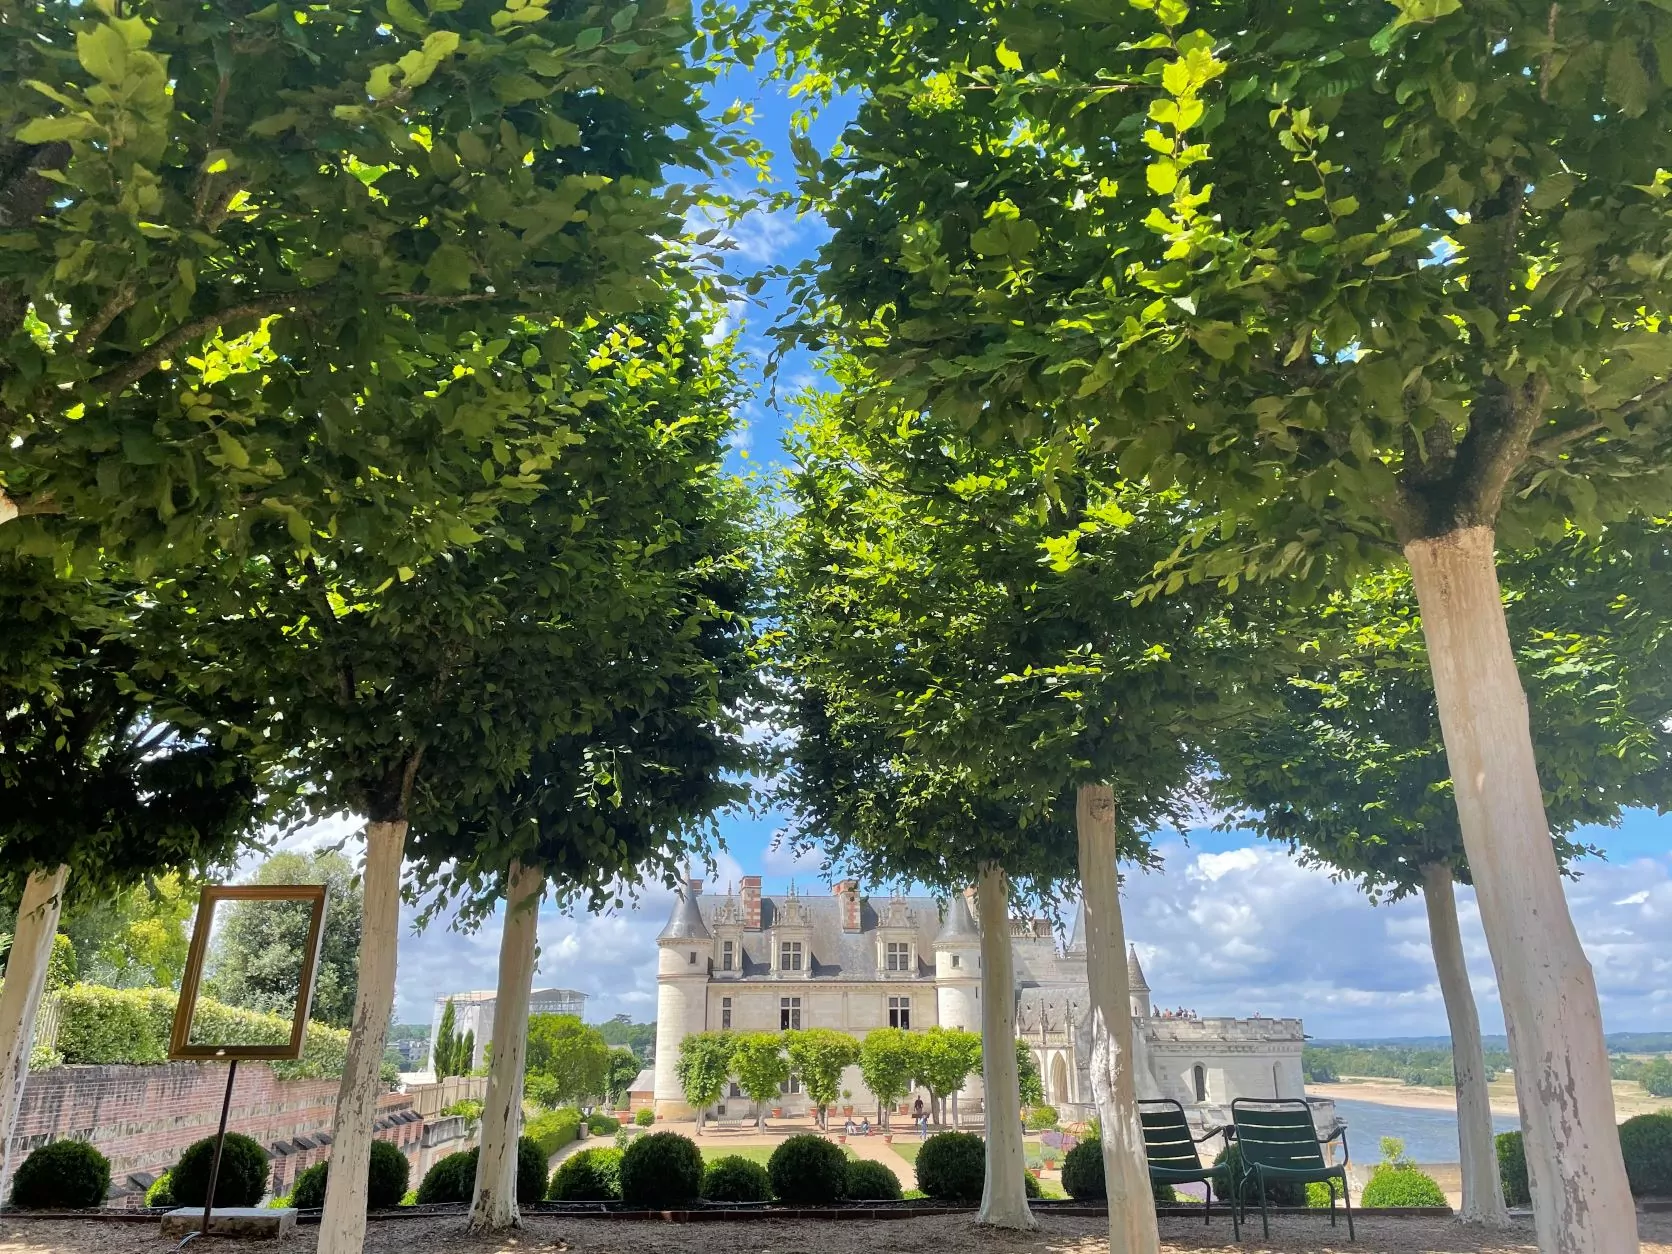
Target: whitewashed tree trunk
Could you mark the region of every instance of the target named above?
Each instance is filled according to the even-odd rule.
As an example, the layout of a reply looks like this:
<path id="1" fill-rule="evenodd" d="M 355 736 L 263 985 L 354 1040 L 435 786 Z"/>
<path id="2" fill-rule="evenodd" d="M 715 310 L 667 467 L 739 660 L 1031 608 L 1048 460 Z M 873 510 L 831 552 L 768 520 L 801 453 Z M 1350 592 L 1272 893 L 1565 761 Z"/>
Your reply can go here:
<path id="1" fill-rule="evenodd" d="M 358 981 L 354 1016 L 333 1124 L 333 1150 L 316 1254 L 361 1254 L 365 1236 L 370 1150 L 381 1086 L 380 1075 L 394 993 L 399 923 L 399 884 L 407 822 L 403 820 L 366 822 L 366 858 L 363 879 L 362 935 L 358 955 Z"/>
<path id="2" fill-rule="evenodd" d="M 1447 1011 L 1453 1054 L 1461 1163 L 1462 1201 L 1459 1217 L 1465 1221 L 1500 1227 L 1510 1224 L 1497 1163 L 1489 1092 L 1478 1014 L 1469 980 L 1456 908 L 1452 869 L 1445 862 L 1423 866 L 1423 891 L 1438 979 Z"/>
<path id="3" fill-rule="evenodd" d="M 1496 573 L 1492 529 L 1477 527 L 1406 545 L 1421 612 L 1464 843 L 1500 991 L 1517 1085 L 1526 1117 L 1524 1133 L 1539 1244 L 1542 1254 L 1635 1254 L 1639 1247 L 1635 1211 L 1623 1167 L 1595 980 L 1569 914 L 1545 815 L 1530 731 L 1527 704 L 1515 666 Z"/>
<path id="4" fill-rule="evenodd" d="M 11 1143 L 27 1077 L 37 1013 L 45 986 L 69 868 L 62 864 L 52 871 L 33 871 L 27 879 L 18 910 L 11 949 L 6 963 L 4 984 L 0 988 L 0 1201 L 6 1196 L 11 1170 Z"/>
<path id="5" fill-rule="evenodd" d="M 981 933 L 983 1073 L 986 1144 L 984 1187 L 977 1223 L 1013 1229 L 1034 1229 L 1037 1225 L 1026 1199 L 1024 1151 L 1015 1042 L 1015 1002 L 1012 945 L 1009 922 L 1008 879 L 1001 867 L 988 862 L 981 867 L 977 895 Z"/>
<path id="6" fill-rule="evenodd" d="M 491 1066 L 481 1125 L 481 1142 L 469 1229 L 476 1232 L 491 1231 L 521 1226 L 516 1194 L 518 1140 L 520 1129 L 530 999 L 537 947 L 539 906 L 546 886 L 542 871 L 514 862 L 509 871 L 496 996 Z"/>
<path id="7" fill-rule="evenodd" d="M 1109 1209 L 1109 1247 L 1111 1254 L 1155 1254 L 1159 1249 L 1158 1226 L 1137 1104 L 1137 1061 L 1117 868 L 1117 838 L 1114 795 L 1108 785 L 1081 785 L 1077 791 L 1076 817 L 1093 1041 L 1089 1076 L 1102 1130 L 1101 1146 Z"/>
<path id="8" fill-rule="evenodd" d="M 4 491 L 0 491 L 0 526 L 19 517 L 19 508 Z"/>

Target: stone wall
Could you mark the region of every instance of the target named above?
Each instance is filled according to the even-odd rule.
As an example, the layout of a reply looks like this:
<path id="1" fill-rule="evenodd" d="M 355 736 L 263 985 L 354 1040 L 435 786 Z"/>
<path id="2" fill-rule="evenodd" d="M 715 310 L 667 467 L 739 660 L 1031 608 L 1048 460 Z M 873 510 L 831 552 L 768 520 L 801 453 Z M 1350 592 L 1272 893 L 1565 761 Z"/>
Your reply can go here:
<path id="1" fill-rule="evenodd" d="M 70 1138 L 90 1141 L 111 1161 L 113 1205 L 141 1205 L 145 1187 L 174 1163 L 189 1144 L 216 1131 L 226 1085 L 226 1065 L 178 1062 L 153 1065 L 64 1066 L 30 1073 L 10 1154 L 13 1171 L 31 1150 L 49 1141 Z M 265 1063 L 241 1063 L 233 1089 L 228 1128 L 255 1138 L 273 1156 L 271 1190 L 275 1194 L 287 1193 L 300 1171 L 329 1157 L 338 1080 L 279 1080 Z M 437 1127 L 426 1140 L 426 1125 L 407 1094 L 387 1093 L 379 1101 L 376 1137 L 397 1144 L 413 1161 L 413 1187 L 437 1152 L 469 1147 L 461 1121 L 448 1119 L 445 1137 Z"/>

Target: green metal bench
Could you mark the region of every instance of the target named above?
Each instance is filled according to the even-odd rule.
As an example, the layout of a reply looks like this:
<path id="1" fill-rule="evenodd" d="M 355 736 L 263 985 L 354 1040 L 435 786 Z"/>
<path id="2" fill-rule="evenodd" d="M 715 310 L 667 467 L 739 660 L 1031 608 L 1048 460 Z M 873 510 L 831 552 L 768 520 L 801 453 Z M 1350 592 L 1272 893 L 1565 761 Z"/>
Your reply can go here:
<path id="1" fill-rule="evenodd" d="M 1202 1142 L 1219 1133 L 1220 1129 L 1211 1127 L 1199 1137 L 1192 1137 L 1182 1104 L 1174 1099 L 1159 1098 L 1138 1100 L 1151 1185 L 1186 1183 L 1202 1183 L 1207 1185 L 1204 1224 L 1211 1222 L 1212 1181 L 1216 1173 L 1214 1167 L 1203 1167 L 1197 1147 Z M 1240 1240 L 1240 1220 L 1233 1203 L 1232 1214 L 1234 1233 Z"/>
<path id="2" fill-rule="evenodd" d="M 1264 1235 L 1269 1239 L 1269 1218 L 1266 1193 L 1266 1183 L 1328 1183 L 1331 1193 L 1330 1215 L 1332 1227 L 1336 1224 L 1335 1193 L 1337 1180 L 1346 1212 L 1350 1240 L 1356 1240 L 1347 1182 L 1347 1158 L 1346 1125 L 1340 1123 L 1328 1138 L 1318 1138 L 1310 1106 L 1302 1100 L 1237 1099 L 1232 1102 L 1232 1114 L 1241 1178 L 1232 1182 L 1233 1208 L 1241 1209 L 1246 1195 L 1243 1185 L 1252 1181 L 1259 1194 Z M 1340 1139 L 1343 1151 L 1343 1163 L 1333 1165 L 1325 1160 L 1324 1147 Z"/>

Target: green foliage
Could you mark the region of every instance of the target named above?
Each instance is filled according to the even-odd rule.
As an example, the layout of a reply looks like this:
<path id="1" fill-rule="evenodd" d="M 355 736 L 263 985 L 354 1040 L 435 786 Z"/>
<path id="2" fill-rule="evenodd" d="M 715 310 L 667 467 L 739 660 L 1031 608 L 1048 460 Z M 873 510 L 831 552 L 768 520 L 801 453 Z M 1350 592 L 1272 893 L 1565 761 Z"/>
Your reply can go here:
<path id="1" fill-rule="evenodd" d="M 479 1149 L 451 1153 L 436 1161 L 425 1174 L 417 1190 L 417 1204 L 424 1205 L 470 1201 L 473 1193 Z"/>
<path id="2" fill-rule="evenodd" d="M 547 1195 L 549 1201 L 599 1201 L 620 1200 L 620 1168 L 623 1151 L 612 1147 L 582 1150 L 566 1158 L 553 1173 Z"/>
<path id="3" fill-rule="evenodd" d="M 1310 1209 L 1329 1209 L 1332 1205 L 1332 1190 L 1329 1182 L 1308 1182 L 1306 1186 L 1306 1206 Z M 1333 1195 L 1335 1199 L 1339 1201 L 1339 1189 Z"/>
<path id="4" fill-rule="evenodd" d="M 1243 1179 L 1240 1149 L 1233 1144 L 1220 1151 L 1213 1160 L 1213 1166 L 1217 1169 L 1212 1179 L 1212 1186 L 1215 1197 L 1230 1200 L 1232 1196 L 1233 1181 L 1239 1181 L 1244 1204 L 1259 1205 L 1259 1193 L 1252 1178 Z M 1284 1180 L 1267 1180 L 1264 1188 L 1266 1203 L 1276 1206 L 1304 1206 L 1308 1204 L 1304 1183 Z"/>
<path id="5" fill-rule="evenodd" d="M 1431 1206 L 1442 1207 L 1447 1205 L 1444 1194 L 1433 1178 L 1411 1166 L 1379 1166 L 1372 1174 L 1359 1199 L 1359 1204 L 1366 1208 Z"/>
<path id="6" fill-rule="evenodd" d="M 537 1014 L 529 1016 L 525 1070 L 528 1075 L 543 1077 L 542 1100 L 549 1098 L 552 1104 L 575 1103 L 604 1094 L 609 1075 L 610 1051 L 598 1030 L 573 1015 Z"/>
<path id="7" fill-rule="evenodd" d="M 962 1088 L 967 1078 L 981 1067 L 981 1039 L 979 1033 L 943 1027 L 937 1024 L 917 1034 L 915 1079 L 937 1099 L 943 1099 Z"/>
<path id="8" fill-rule="evenodd" d="M 1016 1039 L 1015 1048 L 1020 1102 L 1025 1107 L 1041 1105 L 1044 1099 L 1043 1079 L 1037 1062 L 1031 1049 L 1025 1041 Z"/>
<path id="9" fill-rule="evenodd" d="M 111 1176 L 109 1162 L 92 1144 L 83 1141 L 67 1139 L 49 1142 L 32 1151 L 17 1168 L 12 1180 L 11 1203 L 21 1209 L 46 1210 L 91 1208 L 102 1205 L 110 1188 Z"/>
<path id="10" fill-rule="evenodd" d="M 45 990 L 49 992 L 68 987 L 76 981 L 78 966 L 75 950 L 70 938 L 62 932 L 54 934 L 52 947 L 48 960 Z"/>
<path id="11" fill-rule="evenodd" d="M 443 1108 L 440 1113 L 444 1117 L 454 1116 L 463 1118 L 471 1122 L 476 1122 L 480 1120 L 483 1109 L 483 1102 L 476 1099 L 465 1098 L 454 1102 Z"/>
<path id="12" fill-rule="evenodd" d="M 709 1162 L 704 1170 L 701 1192 L 703 1199 L 716 1202 L 758 1202 L 770 1200 L 772 1196 L 772 1181 L 765 1166 L 741 1155 L 726 1155 Z"/>
<path id="13" fill-rule="evenodd" d="M 1029 1106 L 1025 1114 L 1026 1127 L 1031 1131 L 1055 1130 L 1059 1125 L 1059 1116 L 1056 1107 L 1046 1104 Z"/>
<path id="14" fill-rule="evenodd" d="M 976 1134 L 950 1131 L 929 1136 L 920 1146 L 915 1165 L 919 1188 L 929 1197 L 937 1201 L 972 1202 L 981 1198 L 984 1185 L 985 1159 L 985 1142 Z"/>
<path id="15" fill-rule="evenodd" d="M 203 985 L 210 995 L 238 1007 L 282 1013 L 294 1008 L 296 997 L 296 955 L 306 947 L 312 905 L 302 902 L 234 903 L 224 920 L 218 920 Z M 347 1029 L 353 1020 L 361 928 L 361 892 L 356 868 L 345 855 L 328 849 L 303 853 L 286 851 L 275 854 L 258 866 L 251 882 L 264 885 L 325 884 L 327 902 L 310 1016 L 328 1025 Z"/>
<path id="16" fill-rule="evenodd" d="M 524 1124 L 524 1134 L 535 1141 L 548 1158 L 564 1146 L 578 1138 L 581 1119 L 579 1111 L 572 1108 L 558 1108 L 541 1114 Z"/>
<path id="17" fill-rule="evenodd" d="M 187 923 L 196 908 L 197 886 L 176 873 L 148 876 L 143 882 L 99 900 L 86 902 L 68 913 L 62 927 L 74 944 L 81 981 L 108 987 L 176 987 L 181 979 L 188 951 Z"/>
<path id="18" fill-rule="evenodd" d="M 1531 1205 L 1530 1184 L 1523 1135 L 1519 1130 L 1496 1134 L 1495 1146 L 1501 1182 L 1506 1203 L 1510 1207 L 1525 1207 Z"/>
<path id="19" fill-rule="evenodd" d="M 1158 1205 L 1178 1204 L 1181 1199 L 1176 1189 L 1170 1184 L 1152 1183 L 1152 1195 L 1154 1203 Z"/>
<path id="20" fill-rule="evenodd" d="M 113 990 L 78 984 L 60 993 L 61 1016 L 57 1046 L 68 1064 L 165 1063 L 177 995 L 166 989 Z M 193 1020 L 205 1038 L 232 1044 L 269 1044 L 289 1041 L 291 1031 L 290 1019 L 227 1007 L 207 998 L 198 999 Z M 303 1054 L 299 1060 L 276 1060 L 267 1064 L 280 1079 L 340 1077 L 347 1049 L 348 1032 L 309 1021 L 306 1031 Z"/>
<path id="21" fill-rule="evenodd" d="M 621 1121 L 609 1115 L 600 1112 L 596 1112 L 587 1118 L 588 1131 L 595 1136 L 613 1136 L 621 1127 Z"/>
<path id="22" fill-rule="evenodd" d="M 604 1093 L 611 1108 L 618 1108 L 625 1105 L 629 1086 L 643 1068 L 640 1058 L 632 1049 L 612 1045 L 607 1057 Z M 600 1030 L 601 1038 L 605 1034 Z"/>
<path id="23" fill-rule="evenodd" d="M 892 1200 L 897 1201 L 902 1199 L 902 1187 L 898 1176 L 886 1165 L 876 1161 L 857 1158 L 847 1163 L 846 1179 L 843 1196 L 851 1200 Z"/>
<path id="24" fill-rule="evenodd" d="M 1672 1196 L 1672 1113 L 1662 1112 L 1635 1116 L 1619 1125 L 1620 1142 L 1631 1190 L 1634 1196 Z"/>
<path id="25" fill-rule="evenodd" d="M 218 1207 L 244 1207 L 256 1205 L 266 1191 L 270 1158 L 260 1144 L 244 1134 L 228 1132 L 225 1137 L 215 1189 L 214 1205 Z M 202 1206 L 206 1200 L 216 1149 L 216 1138 L 212 1136 L 198 1140 L 186 1148 L 170 1172 L 173 1197 L 177 1206 Z"/>
<path id="26" fill-rule="evenodd" d="M 1672 1058 L 1661 1056 L 1645 1060 L 1627 1057 L 1616 1056 L 1611 1058 L 1611 1071 L 1615 1079 L 1638 1082 L 1651 1096 L 1664 1097 L 1672 1096 Z"/>
<path id="27" fill-rule="evenodd" d="M 636 1023 L 611 1020 L 597 1025 L 607 1044 L 613 1048 L 624 1047 L 632 1051 L 638 1059 L 641 1069 L 650 1062 L 654 1054 L 656 1024 L 652 1023 Z"/>
<path id="28" fill-rule="evenodd" d="M 779 1032 L 739 1033 L 732 1042 L 731 1070 L 743 1091 L 757 1104 L 758 1120 L 764 1121 L 766 1106 L 778 1097 L 781 1085 L 790 1077 L 790 1063 L 784 1051 L 785 1042 Z"/>
<path id="29" fill-rule="evenodd" d="M 847 1176 L 847 1157 L 836 1143 L 816 1134 L 800 1134 L 785 1139 L 773 1150 L 767 1165 L 773 1193 L 780 1201 L 790 1204 L 821 1204 L 840 1199 L 844 1194 Z"/>
<path id="30" fill-rule="evenodd" d="M 649 1107 L 642 1107 L 634 1113 L 633 1122 L 636 1127 L 651 1127 L 655 1121 L 654 1111 Z"/>
<path id="31" fill-rule="evenodd" d="M 860 1043 L 847 1033 L 831 1029 L 812 1028 L 792 1031 L 784 1034 L 790 1067 L 800 1079 L 807 1096 L 822 1113 L 837 1102 L 841 1091 L 841 1077 L 846 1068 L 859 1062 L 861 1049 Z"/>
<path id="32" fill-rule="evenodd" d="M 467 1074 L 471 1068 L 472 1049 L 466 1049 L 464 1036 L 457 1031 L 457 1015 L 452 999 L 448 998 L 444 1005 L 431 1053 L 432 1070 L 437 1080 Z"/>
<path id="33" fill-rule="evenodd" d="M 1087 1137 L 1077 1142 L 1064 1156 L 1061 1168 L 1061 1182 L 1064 1190 L 1072 1199 L 1101 1201 L 1107 1199 L 1107 1186 L 1100 1141 L 1098 1137 Z"/>
<path id="34" fill-rule="evenodd" d="M 176 1205 L 172 1190 L 172 1172 L 165 1171 L 147 1188 L 144 1198 L 144 1205 L 149 1208 L 171 1208 Z"/>
<path id="35" fill-rule="evenodd" d="M 1346 1076 L 1398 1079 L 1406 1084 L 1450 1088 L 1454 1083 L 1452 1054 L 1449 1046 L 1434 1047 L 1385 1044 L 1366 1045 L 1308 1044 L 1303 1052 L 1303 1069 L 1309 1082 L 1330 1083 Z M 1508 1052 L 1500 1047 L 1484 1050 L 1487 1078 L 1491 1078 L 1511 1066 Z"/>
<path id="36" fill-rule="evenodd" d="M 295 1177 L 288 1204 L 299 1209 L 317 1209 L 323 1207 L 325 1197 L 329 1162 L 319 1162 L 305 1169 Z"/>
<path id="37" fill-rule="evenodd" d="M 861 1043 L 859 1061 L 861 1077 L 867 1088 L 883 1108 L 883 1117 L 886 1124 L 890 1109 L 904 1096 L 917 1072 L 917 1038 L 906 1030 L 894 1028 L 878 1028 L 868 1032 Z"/>
<path id="38" fill-rule="evenodd" d="M 687 1102 L 699 1112 L 699 1122 L 705 1109 L 718 1100 L 730 1075 L 736 1037 L 729 1031 L 690 1033 L 681 1039 L 675 1073 Z"/>
<path id="39" fill-rule="evenodd" d="M 622 1199 L 627 1205 L 660 1209 L 683 1206 L 700 1197 L 704 1167 L 701 1152 L 693 1141 L 676 1133 L 658 1132 L 636 1138 L 624 1151 L 620 1169 Z"/>

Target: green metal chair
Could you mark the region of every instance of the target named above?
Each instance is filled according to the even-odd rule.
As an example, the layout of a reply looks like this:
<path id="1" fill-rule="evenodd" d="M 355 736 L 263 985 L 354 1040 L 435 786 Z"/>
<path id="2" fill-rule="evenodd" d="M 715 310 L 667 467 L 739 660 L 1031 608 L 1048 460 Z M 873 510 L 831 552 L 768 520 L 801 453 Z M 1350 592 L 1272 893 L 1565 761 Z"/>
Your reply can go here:
<path id="1" fill-rule="evenodd" d="M 1138 1101 L 1149 1173 L 1152 1185 L 1186 1183 L 1202 1183 L 1208 1185 L 1204 1218 L 1204 1224 L 1211 1222 L 1212 1182 L 1216 1169 L 1202 1165 L 1197 1146 L 1221 1131 L 1217 1128 L 1209 1128 L 1199 1137 L 1192 1137 L 1183 1105 L 1175 1099 L 1157 1098 Z M 1240 1241 L 1240 1218 L 1233 1203 L 1232 1212 L 1234 1233 Z"/>
<path id="2" fill-rule="evenodd" d="M 1336 1226 L 1335 1189 L 1338 1180 L 1347 1218 L 1350 1240 L 1356 1240 L 1347 1182 L 1347 1158 L 1346 1125 L 1340 1122 L 1328 1138 L 1318 1138 L 1310 1106 L 1302 1100 L 1242 1099 L 1232 1101 L 1232 1117 L 1240 1163 L 1240 1180 L 1233 1182 L 1233 1207 L 1242 1208 L 1246 1194 L 1243 1185 L 1252 1181 L 1260 1198 L 1264 1236 L 1269 1239 L 1269 1219 L 1266 1194 L 1266 1183 L 1327 1183 L 1331 1189 L 1330 1224 Z M 1331 1164 L 1324 1159 L 1324 1147 L 1340 1139 L 1343 1151 L 1343 1163 Z"/>

